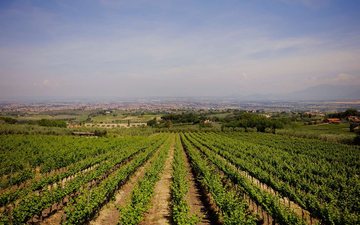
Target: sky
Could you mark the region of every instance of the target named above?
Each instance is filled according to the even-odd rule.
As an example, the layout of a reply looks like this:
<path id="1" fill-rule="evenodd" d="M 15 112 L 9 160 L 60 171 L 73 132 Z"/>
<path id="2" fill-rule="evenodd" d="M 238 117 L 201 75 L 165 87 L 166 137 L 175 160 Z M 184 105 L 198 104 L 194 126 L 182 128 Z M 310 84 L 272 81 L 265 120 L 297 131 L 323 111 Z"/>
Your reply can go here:
<path id="1" fill-rule="evenodd" d="M 168 97 L 185 96 L 230 96 L 264 94 L 285 94 L 318 85 L 347 85 L 360 86 L 360 1 L 355 0 L 174 0 L 14 0 L 0 0 L 0 98 L 33 97 L 141 97 L 164 96 Z"/>

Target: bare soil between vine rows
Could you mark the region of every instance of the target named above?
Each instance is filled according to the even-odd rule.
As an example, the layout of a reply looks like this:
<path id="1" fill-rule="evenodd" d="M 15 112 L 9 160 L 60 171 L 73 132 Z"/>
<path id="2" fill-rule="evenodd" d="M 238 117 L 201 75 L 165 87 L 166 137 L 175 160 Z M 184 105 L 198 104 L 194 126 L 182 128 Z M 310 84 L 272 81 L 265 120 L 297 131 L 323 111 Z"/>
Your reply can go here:
<path id="1" fill-rule="evenodd" d="M 163 225 L 171 224 L 171 193 L 172 171 L 172 165 L 174 157 L 174 142 L 170 148 L 168 158 L 165 163 L 164 168 L 160 176 L 160 180 L 156 184 L 154 190 L 154 194 L 151 201 L 151 206 L 148 212 L 144 216 L 144 220 L 139 224 L 144 225 L 156 224 Z"/>

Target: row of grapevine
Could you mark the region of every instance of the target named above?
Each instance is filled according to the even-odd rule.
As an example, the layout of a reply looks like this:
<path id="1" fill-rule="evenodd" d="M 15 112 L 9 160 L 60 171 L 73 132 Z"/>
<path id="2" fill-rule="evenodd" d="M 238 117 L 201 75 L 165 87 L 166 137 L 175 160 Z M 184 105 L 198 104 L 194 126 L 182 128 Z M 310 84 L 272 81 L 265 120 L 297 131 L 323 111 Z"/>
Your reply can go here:
<path id="1" fill-rule="evenodd" d="M 304 224 L 305 222 L 298 217 L 290 210 L 280 204 L 279 198 L 268 193 L 252 185 L 250 181 L 240 174 L 239 171 L 226 160 L 217 154 L 219 152 L 214 152 L 208 148 L 203 145 L 194 138 L 187 134 L 186 133 L 186 138 L 210 160 L 215 165 L 225 174 L 229 177 L 230 180 L 240 187 L 241 194 L 245 193 L 249 195 L 253 200 L 263 208 L 280 224 Z"/>
<path id="2" fill-rule="evenodd" d="M 0 206 L 4 206 L 15 201 L 16 200 L 34 191 L 41 190 L 47 187 L 48 185 L 56 183 L 62 180 L 72 176 L 95 165 L 99 164 L 111 156 L 115 151 L 109 151 L 106 153 L 93 158 L 88 158 L 77 163 L 70 165 L 65 172 L 61 173 L 56 173 L 52 175 L 43 177 L 38 180 L 33 180 L 27 185 L 23 187 L 19 188 L 13 188 L 4 192 L 0 196 Z"/>
<path id="3" fill-rule="evenodd" d="M 238 167 L 268 185 L 282 195 L 287 197 L 305 209 L 309 211 L 316 217 L 320 218 L 323 224 L 355 224 L 360 222 L 358 198 L 359 182 L 357 178 L 358 170 L 355 162 L 342 163 L 340 158 L 337 162 L 329 163 L 330 157 L 321 157 L 327 150 L 320 144 L 316 145 L 313 141 L 312 151 L 317 152 L 320 156 L 316 157 L 311 154 L 307 154 L 307 150 L 302 150 L 301 141 L 292 151 L 280 143 L 279 148 L 249 142 L 227 137 L 223 135 L 213 134 L 203 134 L 196 137 L 206 146 L 216 151 L 225 158 Z M 352 155 L 354 161 L 359 153 L 354 153 L 349 148 L 347 154 L 344 150 L 342 154 Z M 342 150 L 329 150 L 330 152 L 334 151 L 339 153 Z"/>
<path id="4" fill-rule="evenodd" d="M 360 156 L 359 152 L 360 150 L 360 146 L 353 145 L 349 145 L 334 143 L 313 139 L 301 138 L 290 136 L 265 133 L 236 132 L 223 133 L 217 133 L 223 136 L 228 137 L 239 140 L 239 141 L 252 143 L 258 145 L 263 145 L 274 148 L 284 150 L 290 153 L 295 154 L 306 154 L 306 155 L 316 159 L 320 158 L 325 160 L 330 163 L 336 163 L 340 162 L 345 165 L 352 167 L 356 165 L 360 166 Z"/>
<path id="5" fill-rule="evenodd" d="M 43 192 L 39 195 L 35 193 L 31 193 L 22 199 L 21 200 L 14 209 L 11 216 L 9 217 L 13 219 L 14 224 L 19 224 L 23 223 L 27 221 L 36 215 L 40 215 L 42 211 L 50 207 L 55 203 L 62 201 L 63 198 L 79 191 L 86 184 L 92 182 L 98 183 L 104 179 L 120 167 L 122 163 L 139 153 L 143 149 L 136 145 L 136 142 L 133 147 L 128 149 L 125 151 L 119 151 L 119 153 L 107 161 L 101 164 L 97 169 L 92 171 L 88 173 L 82 174 L 78 176 L 74 179 L 67 183 L 65 187 L 60 187 L 54 190 L 47 190 Z M 158 137 L 155 144 L 150 145 L 146 148 L 148 148 L 161 142 Z"/>
<path id="6" fill-rule="evenodd" d="M 120 224 L 125 225 L 134 225 L 139 223 L 142 219 L 144 213 L 148 210 L 150 201 L 153 194 L 154 190 L 155 183 L 159 180 L 159 176 L 164 167 L 165 162 L 168 157 L 170 147 L 175 136 L 171 135 L 161 148 L 159 153 L 154 160 L 151 165 L 146 172 L 144 176 L 139 182 L 132 192 L 131 197 L 130 203 L 124 207 L 120 209 Z"/>
<path id="7" fill-rule="evenodd" d="M 186 200 L 186 195 L 188 194 L 189 186 L 189 181 L 187 180 L 187 176 L 189 172 L 185 166 L 185 158 L 182 146 L 180 140 L 179 135 L 176 135 L 175 148 L 172 179 L 171 190 L 172 207 L 171 205 L 172 213 L 172 217 L 175 225 L 193 225 L 198 224 L 199 218 L 194 215 L 190 215 L 189 206 Z"/>
<path id="8" fill-rule="evenodd" d="M 0 147 L 0 188 L 6 188 L 14 185 L 18 185 L 30 179 L 34 178 L 38 168 L 42 175 L 58 169 L 63 168 L 87 158 L 95 157 L 108 151 L 114 148 L 123 147 L 135 141 L 144 140 L 144 137 L 118 138 L 94 138 L 90 139 L 86 138 L 68 136 L 28 135 L 4 135 L 0 137 Z"/>
<path id="9" fill-rule="evenodd" d="M 249 213 L 247 204 L 243 201 L 241 197 L 234 191 L 226 188 L 223 184 L 220 176 L 217 172 L 215 168 L 211 166 L 208 162 L 200 153 L 189 141 L 182 133 L 182 142 L 190 158 L 192 166 L 196 174 L 197 178 L 200 182 L 203 187 L 210 195 L 218 208 L 218 216 L 220 221 L 224 224 L 256 224 L 257 219 Z"/>
<path id="10" fill-rule="evenodd" d="M 155 145 L 141 153 L 129 163 L 125 165 L 115 172 L 108 177 L 97 186 L 93 188 L 89 189 L 83 189 L 77 197 L 65 208 L 66 216 L 66 220 L 63 224 L 82 224 L 90 220 L 98 211 L 111 197 L 114 193 L 129 177 L 135 170 L 150 158 L 157 149 L 158 149 L 159 145 Z M 165 147 L 161 147 L 160 150 Z"/>

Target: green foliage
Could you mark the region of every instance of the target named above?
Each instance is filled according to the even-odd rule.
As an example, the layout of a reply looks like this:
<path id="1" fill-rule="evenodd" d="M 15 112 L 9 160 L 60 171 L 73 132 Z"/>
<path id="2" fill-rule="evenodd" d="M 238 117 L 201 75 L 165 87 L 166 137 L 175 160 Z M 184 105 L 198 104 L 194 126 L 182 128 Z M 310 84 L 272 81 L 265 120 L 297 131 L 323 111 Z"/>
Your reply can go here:
<path id="1" fill-rule="evenodd" d="M 220 221 L 224 224 L 229 224 L 233 225 L 238 224 L 256 224 L 256 219 L 252 216 L 247 213 L 247 206 L 243 199 L 239 198 L 236 193 L 232 190 L 228 190 L 222 183 L 221 178 L 214 168 L 201 155 L 193 146 L 186 137 L 182 134 L 182 142 L 191 159 L 191 163 L 197 175 L 197 178 L 200 182 L 205 190 L 208 190 L 214 201 L 219 209 L 219 215 Z"/>
<path id="2" fill-rule="evenodd" d="M 9 117 L 0 117 L 0 121 L 1 120 L 8 124 L 14 124 L 18 122 L 16 119 Z"/>
<path id="3" fill-rule="evenodd" d="M 170 121 L 173 123 L 189 123 L 196 124 L 200 122 L 200 117 L 198 114 L 190 112 L 190 113 L 173 114 L 173 113 L 168 114 L 161 117 L 162 120 L 166 121 Z"/>
<path id="4" fill-rule="evenodd" d="M 355 136 L 355 133 L 350 132 L 348 124 L 343 123 L 341 124 L 332 124 L 310 125 L 302 125 L 296 124 L 292 127 L 288 127 L 284 129 L 279 130 L 275 133 L 286 136 L 290 136 L 311 139 L 316 139 L 336 143 L 353 144 L 353 140 Z"/>
<path id="5" fill-rule="evenodd" d="M 94 215 L 111 197 L 118 188 L 121 183 L 125 181 L 134 171 L 151 157 L 159 146 L 159 144 L 163 144 L 163 140 L 159 143 L 149 147 L 135 156 L 130 163 L 123 166 L 119 169 L 110 174 L 106 179 L 97 186 L 91 189 L 83 189 L 79 196 L 75 198 L 71 204 L 65 208 L 66 215 L 66 219 L 65 224 L 83 224 L 90 220 Z"/>
<path id="6" fill-rule="evenodd" d="M 289 198 L 312 213 L 315 216 L 321 219 L 324 224 L 357 224 L 360 219 L 358 214 L 359 206 L 357 197 L 359 182 L 356 178 L 360 160 L 360 152 L 358 147 L 324 142 L 322 141 L 288 137 L 279 135 L 248 133 L 232 133 L 228 138 L 223 134 L 210 134 L 196 135 L 196 139 L 203 145 L 209 148 L 236 166 L 270 186 L 284 196 Z"/>
<path id="7" fill-rule="evenodd" d="M 223 172 L 236 184 L 243 188 L 243 192 L 244 191 L 249 194 L 251 198 L 264 208 L 281 224 L 304 224 L 304 222 L 290 211 L 283 207 L 278 204 L 279 199 L 266 192 L 263 191 L 258 188 L 253 186 L 249 181 L 244 179 L 232 165 L 219 156 L 223 156 L 232 163 L 234 163 L 232 156 L 227 154 L 224 156 L 222 152 L 215 148 L 211 149 L 204 142 L 200 142 L 195 138 L 189 136 L 191 135 L 186 135 L 190 142 L 199 149 L 202 153 Z M 211 151 L 215 151 L 215 153 Z"/>
<path id="8" fill-rule="evenodd" d="M 158 136 L 153 139 L 150 139 L 143 142 L 133 142 L 119 152 L 118 145 L 113 150 L 105 162 L 104 160 L 95 170 L 92 170 L 87 173 L 81 173 L 73 179 L 66 183 L 65 187 L 52 190 L 47 190 L 45 185 L 41 195 L 31 192 L 24 193 L 25 195 L 21 197 L 19 202 L 13 210 L 11 216 L 13 218 L 14 224 L 22 224 L 26 222 L 35 215 L 41 215 L 42 211 L 52 206 L 54 203 L 62 201 L 64 197 L 69 196 L 80 190 L 85 190 L 85 193 L 80 195 L 78 198 L 83 200 L 83 196 L 90 196 L 92 205 L 87 207 L 82 207 L 80 203 L 76 206 L 81 208 L 74 209 L 74 204 L 69 204 L 70 210 L 66 209 L 68 219 L 70 224 L 74 224 L 74 221 L 85 221 L 90 218 L 89 216 L 96 209 L 95 205 L 100 206 L 105 200 L 102 196 L 108 196 L 109 192 L 117 187 L 118 182 L 122 179 L 124 174 L 131 174 L 135 167 L 130 167 L 135 165 L 140 159 L 139 163 L 145 161 L 143 155 L 148 155 L 148 153 L 154 151 L 162 141 L 164 136 Z M 87 184 L 92 183 L 93 180 L 96 183 L 102 182 L 97 191 L 89 195 L 85 194 L 87 189 L 83 187 Z M 129 164 L 126 170 L 118 170 L 119 166 L 125 161 L 135 156 L 134 164 Z M 93 209 L 89 215 L 89 209 Z M 32 190 L 34 190 L 34 186 L 31 186 Z"/>
<path id="9" fill-rule="evenodd" d="M 102 137 L 107 135 L 107 131 L 105 130 L 95 130 L 94 135 L 95 133 L 95 137 L 96 136 Z"/>
<path id="10" fill-rule="evenodd" d="M 38 123 L 40 126 L 51 127 L 61 127 L 65 128 L 67 125 L 65 121 L 61 120 L 54 120 L 42 119 L 38 121 Z"/>
<path id="11" fill-rule="evenodd" d="M 148 121 L 147 124 L 147 126 L 154 127 L 158 124 L 157 123 L 156 117 L 154 118 L 153 119 Z"/>
<path id="12" fill-rule="evenodd" d="M 175 225 L 194 225 L 199 222 L 199 218 L 194 215 L 190 215 L 189 205 L 187 203 L 186 198 L 189 188 L 189 184 L 187 178 L 187 174 L 191 171 L 187 171 L 184 163 L 185 159 L 183 149 L 178 135 L 176 135 L 175 150 L 174 156 L 173 171 L 173 178 L 171 186 L 172 208 L 172 217 Z"/>
<path id="13" fill-rule="evenodd" d="M 70 201 L 65 208 L 66 224 L 83 224 L 88 223 L 136 169 L 151 159 L 150 167 L 132 192 L 130 204 L 121 209 L 120 224 L 138 224 L 149 207 L 155 184 L 158 180 L 168 155 L 168 150 L 175 135 L 175 147 L 171 188 L 171 198 L 172 220 L 175 224 L 196 224 L 199 219 L 190 214 L 186 198 L 189 187 L 182 144 L 190 159 L 191 165 L 202 188 L 214 204 L 220 221 L 224 224 L 253 224 L 260 222 L 249 212 L 248 207 L 241 195 L 246 194 L 272 216 L 280 224 L 300 224 L 304 222 L 279 202 L 279 196 L 285 196 L 321 220 L 322 224 L 348 225 L 360 223 L 359 186 L 358 172 L 360 167 L 360 147 L 326 142 L 317 140 L 254 132 L 196 132 L 181 134 L 181 143 L 178 135 L 153 134 L 157 129 L 140 130 L 130 128 L 118 133 L 114 129 L 103 138 L 41 135 L 0 135 L 0 183 L 2 190 L 0 197 L 0 206 L 6 211 L 0 215 L 0 223 L 25 224 L 36 215 L 41 215 L 43 211 L 67 197 Z M 261 189 L 244 176 L 241 170 L 277 191 L 278 195 L 274 195 Z M 23 129 L 23 125 L 16 124 L 11 126 Z M 62 188 L 62 180 L 70 177 Z M 56 183 L 58 188 L 47 188 Z M 37 126 L 33 129 L 51 129 Z M 12 210 L 7 210 L 10 203 Z M 6 127 L 11 125 L 1 124 Z"/>
<path id="14" fill-rule="evenodd" d="M 120 209 L 120 225 L 133 225 L 138 224 L 149 207 L 150 200 L 153 194 L 155 184 L 159 179 L 159 175 L 163 168 L 168 155 L 168 151 L 171 143 L 170 137 L 159 150 L 159 153 L 154 160 L 150 168 L 146 172 L 143 178 L 139 182 L 133 191 L 132 191 L 130 204 Z"/>
<path id="15" fill-rule="evenodd" d="M 344 119 L 350 116 L 360 116 L 360 112 L 356 109 L 354 109 L 350 108 L 343 112 L 328 114 L 327 116 L 330 118 L 342 118 Z"/>
<path id="16" fill-rule="evenodd" d="M 4 192 L 0 196 L 0 207 L 12 202 L 33 191 L 40 190 L 50 184 L 55 183 L 82 170 L 99 163 L 112 156 L 120 148 L 124 148 L 124 151 L 129 148 L 133 148 L 135 143 L 142 144 L 147 138 L 132 137 L 112 139 L 88 139 L 76 137 L 65 136 L 61 137 L 55 136 L 34 136 L 13 135 L 9 136 L 0 136 L 2 154 L 0 154 L 1 162 L 0 173 L 2 176 L 7 175 L 9 179 L 1 179 L 1 186 L 5 188 L 11 185 L 28 181 L 28 185 L 20 189 L 10 189 Z M 64 173 L 49 175 L 47 173 L 66 166 L 67 170 Z M 31 180 L 35 175 L 35 169 L 38 167 L 41 173 L 41 179 Z"/>
<path id="17" fill-rule="evenodd" d="M 356 133 L 356 137 L 354 139 L 354 144 L 359 145 L 360 145 L 360 130 L 358 130 L 354 133 Z"/>
<path id="18" fill-rule="evenodd" d="M 0 133 L 1 135 L 12 134 L 24 134 L 29 135 L 29 134 L 33 135 L 36 134 L 45 135 L 43 134 L 50 135 L 67 135 L 71 134 L 71 130 L 65 128 L 53 127 L 45 127 L 37 125 L 22 124 L 16 123 L 18 124 L 1 124 L 0 122 Z"/>
<path id="19" fill-rule="evenodd" d="M 270 128 L 274 134 L 275 130 L 279 128 L 283 128 L 284 124 L 284 121 L 279 119 L 275 119 L 267 118 L 265 116 L 257 114 L 244 112 L 242 112 L 237 114 L 226 117 L 224 120 L 225 123 L 222 125 L 225 127 L 235 128 L 237 127 L 244 128 L 246 132 L 247 130 L 248 132 L 248 128 L 256 128 L 258 132 L 265 132 L 266 128 Z"/>

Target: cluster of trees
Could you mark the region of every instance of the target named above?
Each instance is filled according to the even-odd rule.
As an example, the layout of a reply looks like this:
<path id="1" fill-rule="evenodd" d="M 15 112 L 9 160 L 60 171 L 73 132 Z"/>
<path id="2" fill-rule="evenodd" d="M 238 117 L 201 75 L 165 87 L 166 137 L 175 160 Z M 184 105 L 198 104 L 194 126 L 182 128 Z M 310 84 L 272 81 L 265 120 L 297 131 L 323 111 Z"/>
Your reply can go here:
<path id="1" fill-rule="evenodd" d="M 159 128 L 164 127 L 168 128 L 172 127 L 173 124 L 199 124 L 205 126 L 204 121 L 208 119 L 205 115 L 200 114 L 191 112 L 184 112 L 180 114 L 177 114 L 173 113 L 167 114 L 161 117 L 161 120 L 158 120 L 155 118 L 147 122 L 147 125 L 151 127 L 157 127 Z"/>
<path id="2" fill-rule="evenodd" d="M 350 116 L 360 116 L 360 112 L 356 109 L 347 109 L 346 111 L 342 112 L 335 113 L 329 114 L 326 116 L 329 118 L 340 118 L 345 119 L 349 117 Z"/>
<path id="3" fill-rule="evenodd" d="M 54 120 L 42 119 L 38 121 L 38 125 L 42 126 L 51 127 L 59 127 L 66 128 L 67 126 L 66 122 L 62 120 Z"/>
<path id="4" fill-rule="evenodd" d="M 283 117 L 274 119 L 272 118 L 267 118 L 261 114 L 255 113 L 251 113 L 244 111 L 234 111 L 233 113 L 223 118 L 211 115 L 201 113 L 189 112 L 185 112 L 178 114 L 173 113 L 167 114 L 161 117 L 161 121 L 155 118 L 147 122 L 147 125 L 151 127 L 164 128 L 169 128 L 173 126 L 173 124 L 197 124 L 201 127 L 212 127 L 211 121 L 218 122 L 222 124 L 222 129 L 227 128 L 244 128 L 247 132 L 249 128 L 256 128 L 258 132 L 264 132 L 268 128 L 275 132 L 275 130 L 279 128 L 283 128 L 284 124 L 290 122 Z"/>
<path id="5" fill-rule="evenodd" d="M 99 137 L 106 136 L 107 135 L 107 131 L 105 130 L 95 130 L 94 133 L 94 135 Z"/>
<path id="6" fill-rule="evenodd" d="M 170 121 L 173 123 L 189 123 L 196 124 L 205 119 L 205 117 L 198 114 L 196 114 L 191 112 L 189 113 L 173 114 L 173 113 L 162 116 L 161 119 L 165 121 Z"/>
<path id="7" fill-rule="evenodd" d="M 158 121 L 155 116 L 153 119 L 148 121 L 147 124 L 147 126 L 159 128 L 171 128 L 173 126 L 173 122 L 170 120 L 160 120 Z"/>
<path id="8" fill-rule="evenodd" d="M 10 117 L 0 117 L 0 120 L 3 121 L 8 124 L 14 124 L 18 122 L 17 120 Z"/>
<path id="9" fill-rule="evenodd" d="M 47 119 L 35 120 L 24 120 L 20 121 L 16 119 L 9 117 L 0 117 L 0 121 L 1 120 L 8 124 L 25 124 L 38 125 L 48 127 L 59 127 L 66 128 L 67 126 L 66 121 L 62 120 L 51 120 Z"/>
<path id="10" fill-rule="evenodd" d="M 283 127 L 286 122 L 286 121 L 280 119 L 276 119 L 268 118 L 262 115 L 258 114 L 251 113 L 245 112 L 241 112 L 234 115 L 224 118 L 224 122 L 222 126 L 222 129 L 226 127 L 233 128 L 233 129 L 238 128 L 244 128 L 247 133 L 249 127 L 250 128 L 255 128 L 259 132 L 265 132 L 267 128 L 271 129 L 274 134 L 275 130 L 279 128 L 283 128 Z"/>

